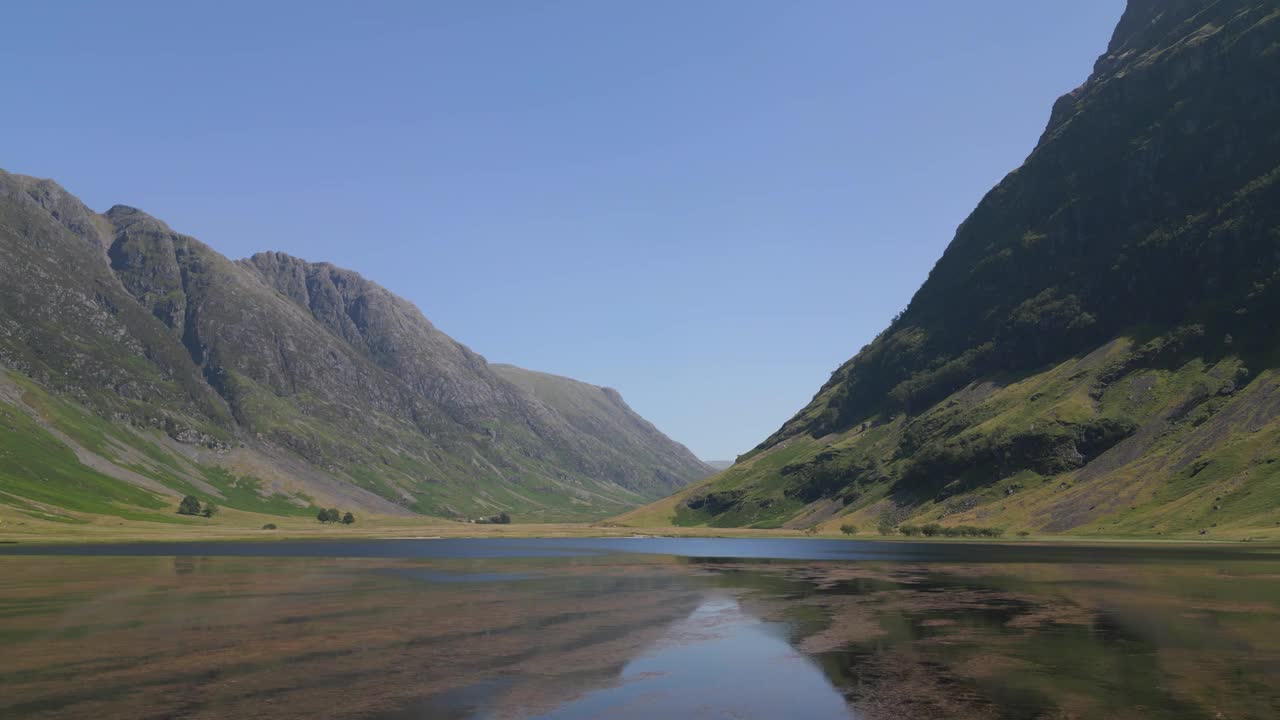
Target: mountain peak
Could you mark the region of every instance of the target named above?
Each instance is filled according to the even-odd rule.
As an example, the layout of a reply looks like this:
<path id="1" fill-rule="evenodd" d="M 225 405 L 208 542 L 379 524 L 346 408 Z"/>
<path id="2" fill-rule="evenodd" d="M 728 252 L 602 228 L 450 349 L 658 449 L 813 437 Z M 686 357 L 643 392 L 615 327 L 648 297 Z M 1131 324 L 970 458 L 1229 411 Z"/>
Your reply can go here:
<path id="1" fill-rule="evenodd" d="M 115 204 L 102 215 L 118 230 L 123 230 L 133 228 L 145 229 L 157 232 L 174 234 L 174 232 L 167 224 L 142 210 L 128 205 Z"/>
<path id="2" fill-rule="evenodd" d="M 8 186 L 24 196 L 29 202 L 33 202 L 62 226 L 97 247 L 104 248 L 109 245 L 111 234 L 109 224 L 53 180 L 8 173 L 0 170 L 0 186 Z"/>

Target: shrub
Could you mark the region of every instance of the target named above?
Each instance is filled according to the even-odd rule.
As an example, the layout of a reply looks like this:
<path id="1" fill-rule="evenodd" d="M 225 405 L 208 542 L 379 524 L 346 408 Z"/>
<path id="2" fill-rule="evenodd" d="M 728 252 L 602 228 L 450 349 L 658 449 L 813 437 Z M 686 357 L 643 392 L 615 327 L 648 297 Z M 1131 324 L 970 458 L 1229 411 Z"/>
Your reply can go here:
<path id="1" fill-rule="evenodd" d="M 355 523 L 355 518 L 353 514 L 348 511 L 342 518 L 341 523 L 348 525 Z"/>
<path id="2" fill-rule="evenodd" d="M 205 518 L 211 518 L 219 512 L 220 508 L 212 502 L 207 502 L 204 507 L 201 513 Z"/>
<path id="3" fill-rule="evenodd" d="M 857 527 L 852 524 L 847 523 L 841 525 L 840 529 L 843 534 L 851 536 L 857 534 Z"/>
<path id="4" fill-rule="evenodd" d="M 928 537 L 933 537 L 939 535 L 943 530 L 942 526 L 937 523 L 929 523 L 921 526 L 920 530 L 922 534 Z"/>
<path id="5" fill-rule="evenodd" d="M 261 530 L 276 530 L 277 526 L 273 523 L 267 523 L 262 526 Z"/>
<path id="6" fill-rule="evenodd" d="M 186 495 L 181 501 L 177 509 L 178 514 L 189 515 L 198 515 L 201 511 L 201 507 L 199 499 L 192 495 Z"/>
<path id="7" fill-rule="evenodd" d="M 907 536 L 913 537 L 921 534 L 921 528 L 917 526 L 904 524 L 899 529 L 901 533 Z"/>

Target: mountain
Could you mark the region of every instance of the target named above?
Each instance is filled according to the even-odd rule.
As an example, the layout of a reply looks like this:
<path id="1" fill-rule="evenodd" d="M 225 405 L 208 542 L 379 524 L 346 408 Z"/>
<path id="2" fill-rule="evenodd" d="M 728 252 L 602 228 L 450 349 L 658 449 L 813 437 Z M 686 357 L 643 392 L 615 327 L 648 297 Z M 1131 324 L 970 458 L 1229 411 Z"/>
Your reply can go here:
<path id="1" fill-rule="evenodd" d="M 881 334 L 835 372 L 807 406 L 729 470 L 670 499 L 623 517 L 622 522 L 806 527 L 847 523 L 869 527 L 936 521 L 1025 531 L 1229 536 L 1280 522 L 1280 279 L 1280 8 L 1273 0 L 1132 0 L 1086 84 L 1056 101 L 1042 137 L 1023 165 L 989 192 L 965 222 L 909 305 Z"/>
<path id="2" fill-rule="evenodd" d="M 52 181 L 0 173 L 0 385 L 0 502 L 34 518 L 76 520 L 76 511 L 171 521 L 176 496 L 190 492 L 233 509 L 275 513 L 312 513 L 315 505 L 336 505 L 385 513 L 471 517 L 507 511 L 523 521 L 600 518 L 669 493 L 710 470 L 629 411 L 615 392 L 604 391 L 616 409 L 584 414 L 505 378 L 481 357 L 435 328 L 413 305 L 354 272 L 273 252 L 234 262 L 139 210 L 121 205 L 97 215 Z"/>
<path id="3" fill-rule="evenodd" d="M 684 486 L 690 478 L 702 479 L 714 470 L 698 459 L 684 446 L 673 441 L 628 406 L 618 391 L 612 388 L 600 387 L 563 377 L 502 364 L 493 364 L 492 368 L 501 377 L 550 408 L 580 433 L 597 441 L 597 446 L 592 452 L 603 457 L 616 456 L 615 464 L 630 462 L 645 468 L 671 485 Z"/>
<path id="4" fill-rule="evenodd" d="M 713 461 L 704 461 L 708 466 L 717 471 L 721 471 L 727 469 L 733 465 L 735 461 L 729 460 L 715 460 Z"/>

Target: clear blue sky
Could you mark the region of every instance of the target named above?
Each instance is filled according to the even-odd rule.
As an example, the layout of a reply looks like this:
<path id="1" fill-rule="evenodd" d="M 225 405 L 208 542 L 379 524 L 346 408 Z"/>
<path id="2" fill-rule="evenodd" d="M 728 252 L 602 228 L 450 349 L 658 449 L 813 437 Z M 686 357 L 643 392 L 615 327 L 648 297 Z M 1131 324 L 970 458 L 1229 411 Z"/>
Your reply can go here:
<path id="1" fill-rule="evenodd" d="M 853 0 L 456 0 L 452 2 L 24 2 L 6 7 L 0 57 L 6 66 L 0 168 L 55 179 L 99 211 L 119 202 L 140 207 L 234 258 L 269 248 L 352 268 L 415 302 L 438 326 L 488 358 L 617 387 L 637 410 L 706 459 L 729 458 L 754 446 L 806 403 L 825 379 L 904 307 L 966 215 L 989 188 L 1024 159 L 1046 123 L 1053 100 L 1083 82 L 1123 10 L 1123 0 L 857 2 Z"/>

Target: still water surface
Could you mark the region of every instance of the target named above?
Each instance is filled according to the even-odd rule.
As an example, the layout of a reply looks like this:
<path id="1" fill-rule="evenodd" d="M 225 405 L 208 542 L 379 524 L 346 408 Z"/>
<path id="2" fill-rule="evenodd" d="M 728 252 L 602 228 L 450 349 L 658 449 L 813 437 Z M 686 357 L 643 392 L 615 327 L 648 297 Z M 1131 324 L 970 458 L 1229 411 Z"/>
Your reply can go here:
<path id="1" fill-rule="evenodd" d="M 1155 548 L 655 538 L 649 539 L 311 541 L 252 543 L 196 543 L 66 547 L 0 546 L 0 718 L 549 718 L 572 720 L 591 718 L 1280 718 L 1280 556 L 1263 550 Z"/>

